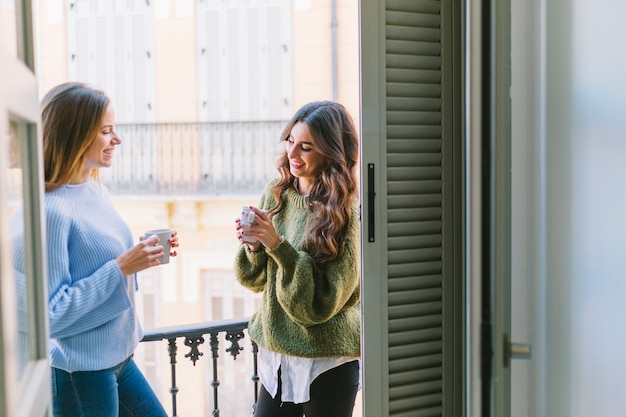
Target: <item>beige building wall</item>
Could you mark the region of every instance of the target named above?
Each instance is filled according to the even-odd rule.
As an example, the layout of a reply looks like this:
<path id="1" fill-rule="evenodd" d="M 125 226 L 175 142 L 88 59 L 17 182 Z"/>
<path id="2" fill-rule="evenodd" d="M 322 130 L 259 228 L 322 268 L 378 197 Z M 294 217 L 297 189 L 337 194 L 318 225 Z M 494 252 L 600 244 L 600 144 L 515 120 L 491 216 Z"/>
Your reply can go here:
<path id="1" fill-rule="evenodd" d="M 242 205 L 256 205 L 260 196 L 252 195 L 235 200 L 227 200 L 181 196 L 127 197 L 114 198 L 116 206 L 138 239 L 147 229 L 169 227 L 178 230 L 180 241 L 178 255 L 168 265 L 152 268 L 139 276 L 140 293 L 151 289 L 157 296 L 155 325 L 160 327 L 202 322 L 207 320 L 202 270 L 230 272 L 238 242 L 235 236 L 235 221 Z M 194 2 L 163 1 L 155 20 L 156 98 L 156 123 L 197 122 L 198 109 L 196 46 L 196 21 L 194 15 L 177 8 L 178 4 Z M 331 0 L 293 0 L 293 111 L 311 100 L 333 100 L 332 81 L 332 51 Z M 39 0 L 37 32 L 38 76 L 42 95 L 56 84 L 67 80 L 68 72 L 65 21 L 65 2 Z M 346 106 L 358 124 L 359 117 L 358 28 L 358 0 L 337 0 L 337 100 Z M 205 354 L 194 367 L 184 355 L 189 351 L 181 339 L 178 344 L 177 386 L 178 386 L 178 415 L 193 417 L 211 415 L 212 402 L 210 382 L 207 378 L 210 355 L 208 339 L 204 346 Z M 157 391 L 169 412 L 171 406 L 169 358 L 167 354 L 167 345 L 164 341 L 159 347 L 161 354 Z M 252 390 L 251 381 L 237 381 L 237 389 Z M 141 364 L 144 347 L 140 345 L 136 357 Z M 220 392 L 230 389 L 222 380 Z M 355 415 L 361 415 L 359 400 Z M 244 346 L 249 355 L 249 346 L 245 340 Z M 223 415 L 230 415 L 223 409 Z M 222 403 L 220 408 L 229 406 Z"/>
<path id="2" fill-rule="evenodd" d="M 196 82 L 197 76 L 197 69 L 196 20 L 193 14 L 182 13 L 175 8 L 176 2 L 172 0 L 169 14 L 157 18 L 155 22 L 155 39 L 156 49 L 155 53 L 156 65 L 156 78 L 157 118 L 158 122 L 196 122 L 198 113 L 197 108 L 198 99 Z"/>
<path id="3" fill-rule="evenodd" d="M 34 26 L 35 37 L 36 61 L 36 69 L 39 86 L 40 95 L 43 96 L 49 89 L 68 80 L 68 55 L 67 51 L 65 1 L 50 1 L 40 0 L 36 3 L 35 18 L 37 22 Z"/>
<path id="4" fill-rule="evenodd" d="M 293 28 L 294 32 L 293 60 L 294 78 L 294 110 L 310 101 L 333 99 L 332 38 L 332 0 L 302 0 L 294 2 Z M 337 61 L 338 91 L 336 100 L 345 105 L 357 123 L 359 114 L 359 90 L 358 43 L 358 0 L 336 0 Z"/>

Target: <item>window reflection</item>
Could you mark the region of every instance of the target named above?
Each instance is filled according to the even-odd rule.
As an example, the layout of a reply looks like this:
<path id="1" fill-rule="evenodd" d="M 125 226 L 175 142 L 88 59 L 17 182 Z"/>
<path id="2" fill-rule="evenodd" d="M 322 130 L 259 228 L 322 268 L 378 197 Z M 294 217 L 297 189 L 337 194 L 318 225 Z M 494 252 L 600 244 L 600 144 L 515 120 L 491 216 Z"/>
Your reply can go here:
<path id="1" fill-rule="evenodd" d="M 24 238 L 25 234 L 24 223 L 23 196 L 22 189 L 23 179 L 22 162 L 25 158 L 21 154 L 20 142 L 24 140 L 27 125 L 11 118 L 8 125 L 8 131 L 4 136 L 5 142 L 3 148 L 7 149 L 6 178 L 7 203 L 4 207 L 8 211 L 7 215 L 9 228 L 10 250 L 9 257 L 12 261 L 16 299 L 17 334 L 18 374 L 21 379 L 28 361 L 27 316 L 26 281 L 24 271 Z"/>
<path id="2" fill-rule="evenodd" d="M 12 120 L 9 122 L 8 143 L 8 151 L 9 165 L 9 169 L 20 168 L 19 155 L 18 127 L 18 123 Z"/>

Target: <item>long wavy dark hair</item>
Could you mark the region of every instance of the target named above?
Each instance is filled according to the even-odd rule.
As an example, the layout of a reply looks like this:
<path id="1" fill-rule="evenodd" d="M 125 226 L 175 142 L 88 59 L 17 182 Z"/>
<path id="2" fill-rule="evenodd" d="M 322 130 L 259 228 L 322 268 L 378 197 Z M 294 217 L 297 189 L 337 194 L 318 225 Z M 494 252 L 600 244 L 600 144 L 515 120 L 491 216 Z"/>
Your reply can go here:
<path id="1" fill-rule="evenodd" d="M 85 155 L 91 144 L 95 141 L 100 130 L 103 116 L 110 102 L 109 97 L 102 91 L 83 83 L 77 82 L 66 82 L 52 88 L 45 96 L 42 101 L 42 122 L 45 188 L 46 192 L 51 191 L 71 181 L 83 168 Z M 92 169 L 91 175 L 94 179 L 98 178 L 99 169 Z"/>
<path id="2" fill-rule="evenodd" d="M 345 239 L 352 214 L 351 208 L 357 194 L 357 178 L 356 169 L 358 154 L 358 136 L 353 120 L 343 105 L 330 101 L 320 101 L 306 104 L 298 110 L 285 127 L 280 138 L 282 142 L 287 141 L 295 124 L 299 122 L 305 124 L 314 143 L 315 149 L 324 159 L 321 170 L 315 179 L 308 198 L 308 208 L 312 213 L 308 226 L 304 249 L 309 253 L 317 270 L 341 255 L 344 251 Z M 283 195 L 290 187 L 294 187 L 297 178 L 291 174 L 286 150 L 278 157 L 277 166 L 281 179 L 273 186 L 272 191 L 277 203 L 270 211 L 271 215 L 277 213 L 284 207 Z"/>

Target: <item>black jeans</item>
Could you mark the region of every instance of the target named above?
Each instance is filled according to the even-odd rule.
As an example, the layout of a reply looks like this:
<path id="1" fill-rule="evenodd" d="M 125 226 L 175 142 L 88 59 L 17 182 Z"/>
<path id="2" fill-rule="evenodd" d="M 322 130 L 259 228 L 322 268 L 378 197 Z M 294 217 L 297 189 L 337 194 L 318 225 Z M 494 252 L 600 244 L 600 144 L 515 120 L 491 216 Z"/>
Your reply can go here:
<path id="1" fill-rule="evenodd" d="M 359 383 L 359 361 L 355 360 L 331 369 L 318 376 L 312 383 L 310 387 L 310 400 L 302 404 L 297 404 L 281 401 L 281 393 L 280 374 L 278 390 L 275 398 L 272 398 L 265 388 L 261 387 L 254 417 L 301 417 L 305 415 L 309 417 L 351 417 L 352 415 Z"/>

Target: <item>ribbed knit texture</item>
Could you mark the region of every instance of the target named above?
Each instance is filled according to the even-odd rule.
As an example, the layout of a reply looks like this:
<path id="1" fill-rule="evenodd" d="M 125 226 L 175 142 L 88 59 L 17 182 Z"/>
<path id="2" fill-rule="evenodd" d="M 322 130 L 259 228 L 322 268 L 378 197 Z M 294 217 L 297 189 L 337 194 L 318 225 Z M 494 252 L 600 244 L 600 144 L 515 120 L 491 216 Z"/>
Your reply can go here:
<path id="1" fill-rule="evenodd" d="M 130 229 L 116 211 L 105 187 L 94 181 L 78 185 L 67 185 L 45 194 L 46 235 L 48 264 L 49 326 L 51 339 L 49 344 L 51 365 L 69 372 L 107 369 L 118 364 L 132 354 L 142 336 L 142 332 L 134 310 L 135 276 L 123 277 L 115 259 L 122 253 L 134 245 Z M 23 235 L 19 234 L 12 237 L 16 268 L 23 273 L 24 259 Z"/>
<path id="2" fill-rule="evenodd" d="M 237 252 L 234 268 L 237 279 L 244 286 L 255 292 L 263 292 L 261 304 L 249 321 L 249 333 L 252 339 L 270 351 L 295 356 L 311 358 L 320 357 L 338 357 L 343 356 L 356 357 L 360 356 L 360 311 L 359 304 L 360 290 L 358 250 L 359 246 L 359 222 L 356 207 L 352 208 L 352 216 L 346 241 L 345 251 L 342 256 L 328 264 L 323 274 L 315 277 L 309 255 L 302 250 L 310 212 L 306 206 L 306 199 L 290 188 L 285 194 L 284 207 L 272 219 L 276 231 L 284 240 L 272 250 L 263 249 L 256 253 L 247 249 L 247 245 L 243 245 Z M 260 208 L 270 209 L 275 203 L 268 186 L 264 192 L 260 202 Z"/>

